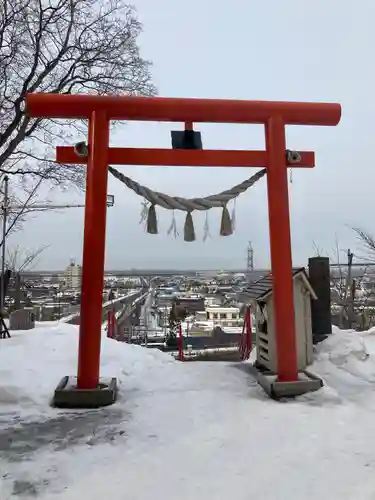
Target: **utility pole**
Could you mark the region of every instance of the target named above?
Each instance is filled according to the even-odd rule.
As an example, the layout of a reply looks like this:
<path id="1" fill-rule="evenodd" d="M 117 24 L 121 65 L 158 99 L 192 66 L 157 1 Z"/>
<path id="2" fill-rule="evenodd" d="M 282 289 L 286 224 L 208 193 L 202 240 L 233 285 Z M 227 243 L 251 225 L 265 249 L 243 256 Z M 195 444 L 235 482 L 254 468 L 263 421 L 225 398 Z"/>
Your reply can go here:
<path id="1" fill-rule="evenodd" d="M 6 249 L 6 237 L 7 227 L 8 203 L 8 185 L 9 179 L 7 175 L 6 175 L 3 180 L 4 187 L 3 202 L 2 210 L 3 214 L 2 235 L 2 244 L 1 267 L 1 290 L 0 299 L 1 297 L 0 307 L 1 315 L 5 314 L 4 313 L 5 301 L 5 285 Z"/>
<path id="2" fill-rule="evenodd" d="M 344 317 L 346 312 L 347 320 L 347 327 L 350 329 L 353 322 L 354 316 L 354 302 L 355 290 L 353 290 L 352 268 L 353 262 L 354 254 L 349 248 L 347 251 L 347 273 L 346 277 L 344 281 L 344 291 L 342 299 L 342 307 L 340 317 L 340 328 L 344 329 Z"/>
<path id="3" fill-rule="evenodd" d="M 251 240 L 249 241 L 247 249 L 247 272 L 249 273 L 254 270 L 254 253 Z"/>
<path id="4" fill-rule="evenodd" d="M 348 306 L 347 310 L 348 322 L 348 329 L 352 328 L 352 324 L 354 321 L 354 309 L 355 287 L 355 282 L 352 277 L 352 267 L 354 254 L 349 248 L 347 251 L 348 265 L 348 269 L 346 289 L 346 296 L 348 299 Z"/>

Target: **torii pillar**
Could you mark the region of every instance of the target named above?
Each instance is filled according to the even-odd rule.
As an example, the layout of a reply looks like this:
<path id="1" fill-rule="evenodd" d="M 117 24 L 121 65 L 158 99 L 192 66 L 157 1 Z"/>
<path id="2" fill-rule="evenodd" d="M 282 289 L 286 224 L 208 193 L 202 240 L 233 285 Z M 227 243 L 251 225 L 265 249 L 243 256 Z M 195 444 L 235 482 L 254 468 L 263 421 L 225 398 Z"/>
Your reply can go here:
<path id="1" fill-rule="evenodd" d="M 109 164 L 148 165 L 152 166 L 267 167 L 267 179 L 269 220 L 277 355 L 277 383 L 282 384 L 299 384 L 297 361 L 292 270 L 292 262 L 287 174 L 287 167 L 314 167 L 314 152 L 297 152 L 295 158 L 286 154 L 285 125 L 336 126 L 341 119 L 341 105 L 333 103 L 310 103 L 166 98 L 154 97 L 67 95 L 37 93 L 26 95 L 26 111 L 29 116 L 43 118 L 88 119 L 89 126 L 88 155 L 78 156 L 73 147 L 57 147 L 57 161 L 61 163 L 87 164 L 84 245 L 83 255 L 81 316 L 79 346 L 78 379 L 76 386 L 72 387 L 67 376 L 59 386 L 60 402 L 64 400 L 66 405 L 77 406 L 77 400 L 85 400 L 85 406 L 95 405 L 88 400 L 97 392 L 102 398 L 96 405 L 109 404 L 112 396 L 102 397 L 108 387 L 99 380 L 102 309 L 102 295 L 104 268 L 106 218 L 107 174 Z M 109 148 L 109 120 L 128 120 L 194 123 L 222 123 L 263 124 L 265 128 L 266 151 L 180 150 L 165 149 Z M 116 390 L 112 390 L 113 399 Z"/>

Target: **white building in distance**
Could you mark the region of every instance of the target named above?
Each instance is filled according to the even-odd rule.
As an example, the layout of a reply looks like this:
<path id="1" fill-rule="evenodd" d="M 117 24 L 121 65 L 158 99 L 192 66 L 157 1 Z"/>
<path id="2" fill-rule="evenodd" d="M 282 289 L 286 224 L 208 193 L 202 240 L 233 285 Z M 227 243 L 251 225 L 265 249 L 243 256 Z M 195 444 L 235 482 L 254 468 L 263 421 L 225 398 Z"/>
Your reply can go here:
<path id="1" fill-rule="evenodd" d="M 65 288 L 73 290 L 78 290 L 81 288 L 82 268 L 80 265 L 76 264 L 74 260 L 71 260 L 70 264 L 65 270 L 63 274 L 63 279 L 65 283 Z"/>

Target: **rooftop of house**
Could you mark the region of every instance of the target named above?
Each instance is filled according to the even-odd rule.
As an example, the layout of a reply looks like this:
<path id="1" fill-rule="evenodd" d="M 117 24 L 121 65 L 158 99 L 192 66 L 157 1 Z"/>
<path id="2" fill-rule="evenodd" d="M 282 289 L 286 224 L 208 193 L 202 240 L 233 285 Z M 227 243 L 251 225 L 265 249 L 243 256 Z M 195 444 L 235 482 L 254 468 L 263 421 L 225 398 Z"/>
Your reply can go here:
<path id="1" fill-rule="evenodd" d="M 256 269 L 249 271 L 246 276 L 247 281 L 249 285 L 250 285 L 256 282 L 265 276 L 267 276 L 270 272 L 270 270 L 263 269 L 259 270 L 260 269 Z"/>
<path id="2" fill-rule="evenodd" d="M 252 283 L 245 289 L 240 293 L 238 298 L 241 302 L 245 302 L 249 300 L 258 300 L 263 299 L 267 296 L 272 292 L 272 273 L 270 272 L 253 283 Z M 316 298 L 315 293 L 310 284 L 307 274 L 304 267 L 292 268 L 293 278 L 301 277 L 303 280 L 311 295 Z"/>
<path id="3" fill-rule="evenodd" d="M 227 312 L 236 311 L 240 310 L 236 307 L 232 306 L 226 306 L 217 304 L 213 304 L 206 307 L 206 311 L 211 312 Z"/>

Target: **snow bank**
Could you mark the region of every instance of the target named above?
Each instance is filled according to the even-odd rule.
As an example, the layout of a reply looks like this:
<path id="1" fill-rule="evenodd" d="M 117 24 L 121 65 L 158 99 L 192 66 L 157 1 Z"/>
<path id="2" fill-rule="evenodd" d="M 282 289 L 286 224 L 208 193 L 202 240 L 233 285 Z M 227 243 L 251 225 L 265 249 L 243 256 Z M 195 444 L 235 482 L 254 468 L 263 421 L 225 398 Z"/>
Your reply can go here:
<path id="1" fill-rule="evenodd" d="M 34 416 L 49 415 L 53 410 L 49 406 L 52 394 L 60 379 L 65 375 L 75 375 L 77 370 L 78 340 L 78 326 L 59 323 L 54 325 L 39 326 L 32 330 L 12 332 L 12 339 L 0 340 L 0 413 L 21 412 L 24 417 L 27 413 L 29 417 Z M 118 378 L 120 386 L 125 385 L 126 390 L 141 386 L 146 377 L 157 383 L 164 379 L 164 370 L 176 363 L 173 358 L 157 350 L 146 350 L 140 347 L 120 343 L 108 338 L 102 334 L 101 375 L 105 377 L 114 376 Z"/>
<path id="2" fill-rule="evenodd" d="M 0 457 L 0 499 L 23 498 L 14 494 L 15 484 L 32 484 L 39 499 L 81 500 L 87 496 L 92 500 L 102 500 L 104 496 L 116 499 L 152 500 L 156 498 L 188 500 L 225 500 L 231 496 L 244 500 L 252 497 L 264 500 L 322 499 L 339 500 L 373 500 L 375 492 L 373 473 L 374 468 L 373 417 L 375 409 L 375 330 L 363 333 L 334 330 L 333 334 L 316 348 L 315 361 L 309 370 L 323 377 L 326 385 L 322 390 L 283 404 L 269 400 L 240 363 L 179 363 L 159 351 L 123 344 L 103 337 L 101 375 L 118 377 L 120 384 L 119 402 L 105 411 L 94 411 L 99 421 L 97 432 L 104 426 L 104 415 L 113 420 L 118 408 L 122 419 L 113 423 L 117 433 L 115 439 L 92 445 L 93 436 L 84 433 L 79 441 L 71 441 L 67 448 L 61 450 L 57 437 L 51 434 L 51 445 L 38 450 L 26 460 L 12 461 Z M 61 324 L 13 334 L 13 339 L 0 341 L 0 425 L 2 411 L 17 412 L 25 419 L 30 415 L 42 417 L 57 412 L 47 407 L 55 386 L 64 374 L 75 374 L 77 363 L 77 326 Z"/>
<path id="3" fill-rule="evenodd" d="M 38 417 L 51 414 L 52 410 L 49 405 L 55 387 L 64 375 L 75 375 L 77 367 L 78 341 L 78 326 L 55 322 L 47 325 L 40 324 L 33 330 L 16 332 L 12 332 L 12 338 L 0 341 L 0 413 L 11 413 Z M 372 388 L 375 383 L 375 328 L 367 332 L 342 331 L 334 327 L 332 335 L 325 341 L 316 346 L 315 360 L 310 370 L 324 379 L 325 386 L 318 396 L 310 394 L 304 398 L 353 398 Z M 120 391 L 163 389 L 172 386 L 177 377 L 187 377 L 186 370 L 169 355 L 154 349 L 147 349 L 117 342 L 102 335 L 101 373 L 103 377 L 117 376 L 119 383 Z M 250 360 L 256 359 L 253 351 Z"/>
<path id="4" fill-rule="evenodd" d="M 188 363 L 171 365 L 175 388 L 170 380 L 167 384 L 159 378 L 151 388 L 146 385 L 136 399 L 130 399 L 133 406 L 133 422 L 125 427 L 130 431 L 126 443 L 111 450 L 101 447 L 101 458 L 88 451 L 75 458 L 76 467 L 81 466 L 82 473 L 71 480 L 67 489 L 52 494 L 49 490 L 42 499 L 80 500 L 89 494 L 91 500 L 99 500 L 106 496 L 120 499 L 150 500 L 160 496 L 165 499 L 198 500 L 208 499 L 223 500 L 235 495 L 237 500 L 246 500 L 251 497 L 267 500 L 288 500 L 292 499 L 317 500 L 323 498 L 334 500 L 372 500 L 375 492 L 373 476 L 374 460 L 373 444 L 371 439 L 375 401 L 371 388 L 375 372 L 373 355 L 369 348 L 375 335 L 335 330 L 334 334 L 317 348 L 316 359 L 311 369 L 325 378 L 326 386 L 321 390 L 285 404 L 272 401 L 251 380 L 247 373 L 235 368 L 235 364 L 215 363 Z M 59 468 L 59 474 L 72 474 L 66 465 Z M 90 471 L 86 476 L 87 464 L 82 457 L 90 457 Z M 357 398 L 359 394 L 366 397 L 367 407 Z M 72 458 L 71 454 L 65 463 L 71 466 Z M 177 372 L 179 366 L 184 370 Z"/>
<path id="5" fill-rule="evenodd" d="M 314 397 L 319 398 L 323 395 L 340 400 L 346 400 L 355 401 L 364 400 L 368 394 L 373 389 L 375 382 L 375 330 L 371 330 L 367 332 L 359 332 L 351 330 L 341 330 L 333 326 L 333 332 L 326 340 L 315 347 L 315 361 L 309 369 L 314 373 L 322 377 L 325 384 L 324 388 L 316 395 L 307 395 L 308 398 Z"/>

